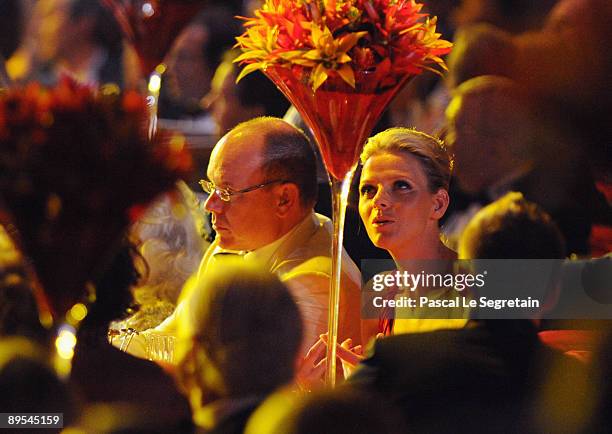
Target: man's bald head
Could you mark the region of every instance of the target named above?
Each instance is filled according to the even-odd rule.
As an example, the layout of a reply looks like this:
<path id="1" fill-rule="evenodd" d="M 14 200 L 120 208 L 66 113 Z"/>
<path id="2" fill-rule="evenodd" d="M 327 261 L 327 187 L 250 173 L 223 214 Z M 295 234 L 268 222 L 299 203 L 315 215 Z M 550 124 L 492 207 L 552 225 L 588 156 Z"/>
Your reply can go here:
<path id="1" fill-rule="evenodd" d="M 242 152 L 243 158 L 255 159 L 267 179 L 280 179 L 294 183 L 298 186 L 302 205 L 309 208 L 313 207 L 317 197 L 316 158 L 310 142 L 303 132 L 292 125 L 278 118 L 270 117 L 259 117 L 239 124 L 223 138 L 228 142 L 239 143 L 228 139 L 240 138 L 240 143 L 249 143 L 249 154 L 244 154 L 245 149 L 235 151 Z"/>
<path id="2" fill-rule="evenodd" d="M 275 118 L 258 118 L 240 124 L 225 135 L 213 149 L 207 169 L 207 178 L 217 188 L 205 201 L 205 209 L 211 213 L 213 225 L 221 247 L 236 250 L 254 250 L 269 244 L 283 236 L 312 213 L 317 191 L 315 157 L 309 142 L 302 132 L 282 120 Z M 224 191 L 231 196 L 221 195 L 220 190 Z"/>

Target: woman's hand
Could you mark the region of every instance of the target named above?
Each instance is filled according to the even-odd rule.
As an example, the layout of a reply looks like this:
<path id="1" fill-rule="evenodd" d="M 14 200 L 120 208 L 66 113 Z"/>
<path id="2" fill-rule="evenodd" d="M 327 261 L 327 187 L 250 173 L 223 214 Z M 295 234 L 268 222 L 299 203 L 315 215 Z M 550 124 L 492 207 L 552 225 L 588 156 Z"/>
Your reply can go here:
<path id="1" fill-rule="evenodd" d="M 337 344 L 336 351 L 336 357 L 340 360 L 342 365 L 344 378 L 348 378 L 352 373 L 357 365 L 364 359 L 362 345 L 353 346 L 351 337 L 339 344 Z M 320 339 L 324 340 L 325 345 L 327 345 L 327 334 L 323 334 Z"/>
<path id="2" fill-rule="evenodd" d="M 296 382 L 301 389 L 305 391 L 310 391 L 324 386 L 324 378 L 327 362 L 326 355 L 328 339 L 327 333 L 321 335 L 318 341 L 311 347 L 306 356 L 301 362 L 297 370 L 296 377 Z M 348 378 L 352 373 L 357 365 L 366 357 L 363 354 L 363 349 L 361 345 L 352 346 L 352 339 L 348 338 L 336 346 L 336 356 L 341 362 L 343 370 L 344 379 Z M 380 338 L 384 337 L 383 333 L 378 333 L 376 338 Z"/>
<path id="3" fill-rule="evenodd" d="M 337 349 L 337 356 L 341 361 L 343 372 L 344 378 L 347 379 L 353 372 L 358 364 L 364 359 L 363 350 L 362 345 L 352 346 L 352 340 L 349 338 L 340 344 Z"/>
<path id="4" fill-rule="evenodd" d="M 306 355 L 299 365 L 296 374 L 296 382 L 302 391 L 311 391 L 324 386 L 324 376 L 326 368 L 327 360 L 325 356 L 326 352 L 326 345 L 321 336 L 318 341 L 311 347 Z"/>
<path id="5" fill-rule="evenodd" d="M 341 361 L 343 370 L 344 378 L 348 378 L 353 372 L 358 364 L 365 358 L 362 345 L 352 346 L 352 339 L 348 338 L 340 344 L 337 344 L 336 353 L 337 358 Z M 375 339 L 384 338 L 384 333 L 378 333 Z M 327 346 L 327 334 L 321 335 L 321 336 Z"/>

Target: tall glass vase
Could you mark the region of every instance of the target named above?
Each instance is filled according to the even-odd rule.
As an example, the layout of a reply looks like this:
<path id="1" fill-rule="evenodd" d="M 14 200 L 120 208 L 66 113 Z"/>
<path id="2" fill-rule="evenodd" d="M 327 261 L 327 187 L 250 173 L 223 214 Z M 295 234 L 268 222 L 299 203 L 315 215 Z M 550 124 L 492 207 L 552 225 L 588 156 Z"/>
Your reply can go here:
<path id="1" fill-rule="evenodd" d="M 313 91 L 307 74 L 300 68 L 290 68 L 272 65 L 267 67 L 264 72 L 294 105 L 314 135 L 330 178 L 332 201 L 333 238 L 332 243 L 332 276 L 330 284 L 326 383 L 333 388 L 336 380 L 336 352 L 342 272 L 341 265 L 345 213 L 351 183 L 359 155 L 365 141 L 388 104 L 410 77 L 407 75 L 396 77 L 385 77 L 381 80 L 369 71 L 355 73 L 355 88 L 350 87 L 339 77 L 329 77 L 321 87 Z"/>
<path id="2" fill-rule="evenodd" d="M 139 59 L 142 74 L 147 80 L 147 101 L 149 109 L 148 132 L 150 138 L 154 135 L 157 129 L 157 119 L 158 101 L 162 75 L 166 67 L 162 63 L 172 44 L 181 31 L 205 5 L 206 0 L 99 0 L 112 11 L 127 40 L 134 48 Z"/>

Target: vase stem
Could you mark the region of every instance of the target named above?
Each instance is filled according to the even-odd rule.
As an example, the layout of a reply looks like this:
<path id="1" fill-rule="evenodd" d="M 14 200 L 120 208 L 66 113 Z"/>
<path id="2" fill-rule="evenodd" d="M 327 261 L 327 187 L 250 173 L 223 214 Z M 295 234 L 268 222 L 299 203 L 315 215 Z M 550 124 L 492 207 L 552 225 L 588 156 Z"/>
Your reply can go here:
<path id="1" fill-rule="evenodd" d="M 327 357 L 326 382 L 329 387 L 334 387 L 336 382 L 336 351 L 339 317 L 339 310 L 341 286 L 343 241 L 345 215 L 351 183 L 355 172 L 356 165 L 354 165 L 341 181 L 330 175 L 330 182 L 332 201 L 332 214 L 333 226 L 332 249 L 332 272 L 330 284 L 330 292 L 328 314 L 328 334 Z"/>
<path id="2" fill-rule="evenodd" d="M 149 75 L 147 86 L 148 94 L 147 99 L 148 112 L 149 116 L 148 121 L 148 138 L 151 140 L 157 131 L 158 111 L 159 96 L 160 92 L 162 75 L 165 70 L 165 65 L 161 64 Z"/>

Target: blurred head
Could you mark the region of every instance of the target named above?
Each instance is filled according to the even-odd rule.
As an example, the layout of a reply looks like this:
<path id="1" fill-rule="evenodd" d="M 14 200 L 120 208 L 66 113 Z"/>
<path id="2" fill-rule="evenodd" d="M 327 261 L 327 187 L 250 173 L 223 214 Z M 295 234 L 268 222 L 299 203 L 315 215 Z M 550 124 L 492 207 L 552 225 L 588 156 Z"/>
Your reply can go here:
<path id="1" fill-rule="evenodd" d="M 535 204 L 525 200 L 521 193 L 511 192 L 489 205 L 480 210 L 467 225 L 459 241 L 459 258 L 464 259 L 561 259 L 565 257 L 565 245 L 563 237 L 557 226 L 548 214 Z"/>
<path id="2" fill-rule="evenodd" d="M 501 179 L 505 178 L 533 163 L 537 129 L 535 123 L 535 116 L 529 99 L 522 88 L 510 79 L 496 76 L 481 76 L 466 81 L 457 88 L 447 110 L 448 129 L 447 142 L 454 155 L 456 176 L 461 188 L 468 193 L 476 193 L 491 187 Z"/>
<path id="3" fill-rule="evenodd" d="M 174 43 L 168 57 L 168 67 L 167 74 L 168 84 L 173 92 L 175 97 L 182 99 L 186 98 L 198 100 L 208 92 L 213 71 L 209 69 L 204 57 L 202 48 L 206 43 L 208 36 L 206 28 L 199 25 L 191 24 L 182 31 Z"/>
<path id="4" fill-rule="evenodd" d="M 484 23 L 464 28 L 458 30 L 455 37 L 453 51 L 449 54 L 447 62 L 449 67 L 448 80 L 452 89 L 471 78 L 483 75 L 492 75 L 509 76 L 516 54 L 516 49 L 510 34 L 490 25 Z"/>
<path id="5" fill-rule="evenodd" d="M 168 68 L 166 74 L 169 90 L 174 98 L 187 104 L 197 106 L 201 98 L 209 92 L 213 74 L 221 61 L 223 53 L 235 43 L 234 37 L 240 32 L 230 11 L 225 8 L 210 5 L 203 10 L 180 34 L 174 43 L 166 60 Z"/>
<path id="6" fill-rule="evenodd" d="M 211 155 L 207 171 L 207 178 L 217 188 L 205 202 L 205 209 L 212 214 L 212 220 L 219 244 L 223 248 L 239 250 L 253 250 L 277 240 L 304 219 L 314 206 L 317 190 L 315 160 L 314 152 L 307 138 L 300 130 L 277 118 L 257 118 L 239 125 L 224 136 L 216 145 Z M 230 194 L 229 200 L 225 201 L 219 189 L 227 190 Z M 238 192 L 249 188 L 248 192 Z"/>
<path id="7" fill-rule="evenodd" d="M 118 24 L 110 10 L 97 0 L 72 0 L 70 11 L 70 23 L 74 25 L 82 21 L 86 22 L 88 31 L 87 34 L 96 45 L 107 49 L 112 52 L 122 46 L 122 35 Z"/>
<path id="8" fill-rule="evenodd" d="M 350 387 L 342 386 L 332 390 L 319 390 L 307 395 L 297 394 L 287 389 L 280 390 L 269 397 L 254 413 L 250 419 L 244 434 L 368 434 L 372 433 L 387 434 L 412 433 L 412 430 L 407 430 L 395 406 L 366 390 L 359 390 Z"/>
<path id="9" fill-rule="evenodd" d="M 36 48 L 37 54 L 42 62 L 51 61 L 56 59 L 60 50 L 60 45 L 61 33 L 66 27 L 69 20 L 70 6 L 71 0 L 39 0 L 35 5 L 32 15 L 32 19 L 35 24 L 32 31 L 35 33 Z"/>
<path id="10" fill-rule="evenodd" d="M 391 128 L 374 136 L 367 141 L 361 156 L 363 169 L 359 186 L 359 212 L 371 240 L 377 247 L 389 250 L 396 260 L 405 246 L 426 243 L 439 237 L 438 222 L 445 212 L 449 203 L 448 188 L 451 171 L 451 158 L 442 142 L 424 133 L 404 128 Z"/>
<path id="11" fill-rule="evenodd" d="M 289 103 L 279 90 L 261 72 L 257 71 L 246 76 L 236 83 L 236 79 L 240 68 L 232 62 L 236 56 L 236 52 L 229 52 L 215 72 L 210 92 L 203 100 L 202 104 L 210 110 L 218 128 L 217 133 L 221 135 L 226 133 L 232 128 L 241 122 L 260 116 L 269 116 L 282 117 L 289 107 Z"/>
<path id="12" fill-rule="evenodd" d="M 77 413 L 77 401 L 71 390 L 65 382 L 59 379 L 47 361 L 48 357 L 43 348 L 22 337 L 12 337 L 10 338 L 0 339 L 0 391 L 0 408 L 9 413 L 34 413 L 38 412 L 51 413 L 63 413 L 64 423 L 68 425 L 73 422 Z"/>
<path id="13" fill-rule="evenodd" d="M 204 402 L 217 399 L 267 395 L 278 387 L 291 381 L 302 338 L 302 323 L 299 310 L 286 287 L 272 274 L 264 271 L 255 264 L 247 264 L 239 259 L 220 259 L 224 262 L 222 267 L 216 267 L 206 279 L 201 280 L 195 293 L 205 295 L 191 300 L 188 311 L 179 330 L 179 344 L 187 346 L 182 353 L 184 357 L 179 363 L 179 370 L 183 384 L 190 392 L 192 406 L 198 407 Z"/>
<path id="14" fill-rule="evenodd" d="M 58 25 L 50 30 L 55 32 L 57 43 L 54 61 L 73 57 L 74 48 L 83 44 L 88 44 L 107 51 L 107 53 L 114 53 L 122 49 L 122 38 L 120 29 L 111 11 L 100 2 L 96 0 L 69 0 L 64 9 L 57 9 L 56 16 Z M 67 2 L 61 0 L 57 3 L 62 5 Z"/>

